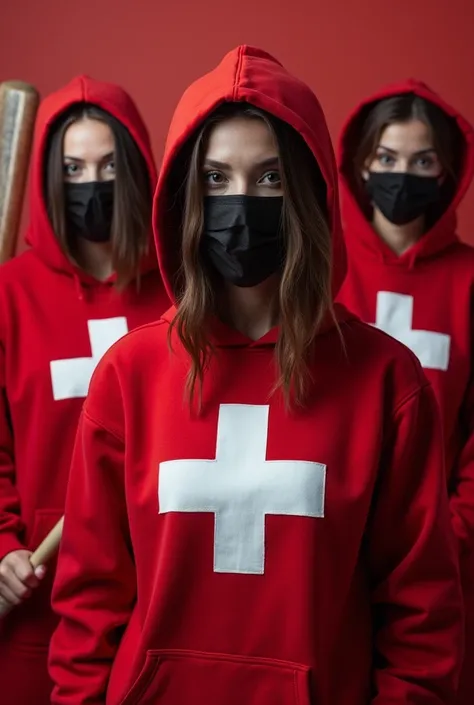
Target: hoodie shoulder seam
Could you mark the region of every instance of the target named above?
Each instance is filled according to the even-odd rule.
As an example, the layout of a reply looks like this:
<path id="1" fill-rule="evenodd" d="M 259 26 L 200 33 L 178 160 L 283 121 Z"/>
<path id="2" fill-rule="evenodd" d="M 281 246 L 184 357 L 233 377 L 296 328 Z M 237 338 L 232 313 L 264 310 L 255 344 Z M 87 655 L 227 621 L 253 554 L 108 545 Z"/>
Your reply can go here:
<path id="1" fill-rule="evenodd" d="M 94 425 L 100 428 L 107 433 L 113 436 L 117 440 L 122 443 L 124 442 L 125 436 L 121 434 L 116 430 L 111 428 L 105 423 L 97 418 L 89 412 L 87 408 L 83 408 L 83 414 L 84 418 L 90 421 Z"/>
<path id="2" fill-rule="evenodd" d="M 356 318 L 354 321 L 355 325 L 371 331 L 377 336 L 390 342 L 395 349 L 396 347 L 399 354 L 399 359 L 403 355 L 406 361 L 410 361 L 412 367 L 416 375 L 420 387 L 425 385 L 426 381 L 421 364 L 415 354 L 405 345 L 382 330 L 373 325 L 366 323 L 361 320 Z"/>
<path id="3" fill-rule="evenodd" d="M 157 327 L 164 325 L 168 322 L 166 320 L 163 316 L 158 319 L 154 321 L 144 324 L 133 329 L 127 334 L 127 337 L 133 336 L 133 334 L 145 329 Z"/>
<path id="4" fill-rule="evenodd" d="M 414 386 L 406 391 L 394 405 L 391 418 L 395 418 L 402 408 L 408 404 L 412 399 L 422 394 L 428 389 L 432 389 L 432 385 L 425 377 L 418 359 L 412 351 L 403 344 L 381 330 L 355 318 L 355 324 L 364 328 L 368 328 L 380 337 L 383 337 L 390 340 L 404 356 L 405 360 L 410 362 L 416 378 L 413 382 Z"/>

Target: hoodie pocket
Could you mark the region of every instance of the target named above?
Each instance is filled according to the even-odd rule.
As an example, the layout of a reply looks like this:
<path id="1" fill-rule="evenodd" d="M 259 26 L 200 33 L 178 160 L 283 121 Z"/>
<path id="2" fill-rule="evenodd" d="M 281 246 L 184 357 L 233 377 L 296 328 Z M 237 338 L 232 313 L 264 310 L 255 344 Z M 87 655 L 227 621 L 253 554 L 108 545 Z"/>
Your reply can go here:
<path id="1" fill-rule="evenodd" d="M 145 663 L 137 679 L 120 705 L 184 705 L 192 703 L 199 705 L 310 705 L 309 684 L 309 668 L 295 663 L 270 659 L 177 650 L 153 650 L 147 652 Z"/>

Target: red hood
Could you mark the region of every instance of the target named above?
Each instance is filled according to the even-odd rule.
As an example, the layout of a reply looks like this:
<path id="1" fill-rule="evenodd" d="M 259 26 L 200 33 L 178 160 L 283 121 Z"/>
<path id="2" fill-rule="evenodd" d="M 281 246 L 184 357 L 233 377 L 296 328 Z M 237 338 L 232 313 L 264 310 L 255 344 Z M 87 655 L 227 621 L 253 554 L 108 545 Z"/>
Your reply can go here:
<path id="1" fill-rule="evenodd" d="M 145 159 L 148 166 L 152 192 L 155 186 L 157 177 L 149 136 L 145 125 L 131 97 L 119 86 L 94 80 L 86 76 L 80 76 L 75 78 L 68 84 L 42 101 L 37 116 L 32 157 L 32 176 L 30 194 L 30 221 L 25 240 L 37 253 L 40 258 L 51 268 L 79 278 L 84 283 L 93 284 L 97 281 L 71 263 L 60 248 L 50 223 L 45 203 L 43 182 L 45 150 L 50 129 L 60 115 L 74 104 L 86 102 L 97 106 L 111 114 L 126 127 L 134 139 Z M 157 267 L 154 247 L 150 247 L 151 254 L 143 260 L 142 270 L 147 271 Z"/>
<path id="2" fill-rule="evenodd" d="M 339 167 L 341 180 L 342 210 L 346 241 L 349 249 L 356 248 L 363 249 L 365 255 L 382 259 L 387 262 L 396 261 L 401 264 L 405 261 L 411 267 L 417 259 L 428 257 L 447 248 L 458 240 L 456 233 L 456 210 L 468 189 L 474 174 L 474 131 L 472 126 L 451 106 L 446 103 L 424 83 L 410 78 L 405 82 L 385 87 L 362 102 L 350 115 L 343 129 L 339 147 Z M 412 248 L 399 258 L 377 235 L 369 223 L 354 193 L 352 175 L 352 160 L 360 129 L 368 109 L 375 103 L 383 99 L 405 93 L 412 93 L 436 105 L 455 121 L 464 139 L 464 154 L 462 172 L 459 179 L 457 190 L 448 208 L 430 230 Z"/>
<path id="3" fill-rule="evenodd" d="M 288 73 L 277 60 L 262 50 L 247 46 L 240 46 L 227 54 L 215 69 L 192 84 L 184 94 L 176 110 L 170 127 L 157 189 L 155 195 L 153 219 L 158 258 L 163 279 L 169 296 L 174 301 L 173 283 L 179 260 L 176 244 L 176 229 L 169 225 L 166 216 L 170 206 L 167 184 L 171 168 L 182 147 L 206 117 L 224 102 L 246 102 L 269 113 L 292 126 L 305 140 L 319 165 L 327 186 L 327 200 L 333 236 L 333 287 L 335 296 L 344 280 L 346 269 L 346 259 L 340 221 L 336 165 L 331 142 L 324 115 L 316 97 L 306 85 Z"/>

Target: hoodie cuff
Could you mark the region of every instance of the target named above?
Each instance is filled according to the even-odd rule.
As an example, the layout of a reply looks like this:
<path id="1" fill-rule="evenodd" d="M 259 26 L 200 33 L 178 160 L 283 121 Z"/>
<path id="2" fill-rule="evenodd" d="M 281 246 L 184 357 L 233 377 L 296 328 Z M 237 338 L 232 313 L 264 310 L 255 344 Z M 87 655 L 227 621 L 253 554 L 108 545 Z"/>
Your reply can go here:
<path id="1" fill-rule="evenodd" d="M 0 534 L 0 561 L 2 561 L 5 556 L 14 551 L 21 550 L 28 550 L 26 546 L 20 541 L 16 534 L 12 533 L 7 533 L 3 534 Z"/>

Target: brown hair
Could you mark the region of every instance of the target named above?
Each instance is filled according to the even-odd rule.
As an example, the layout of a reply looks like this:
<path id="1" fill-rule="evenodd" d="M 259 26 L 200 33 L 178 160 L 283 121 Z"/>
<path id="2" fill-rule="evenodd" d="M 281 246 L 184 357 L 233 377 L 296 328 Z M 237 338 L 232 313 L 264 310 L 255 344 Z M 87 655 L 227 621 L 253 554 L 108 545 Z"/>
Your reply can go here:
<path id="1" fill-rule="evenodd" d="M 116 167 L 114 206 L 112 226 L 112 263 L 117 276 L 117 287 L 121 289 L 135 279 L 139 281 L 140 261 L 148 250 L 151 219 L 152 197 L 152 187 L 146 161 L 135 141 L 125 126 L 111 114 L 94 105 L 85 103 L 77 104 L 60 116 L 50 132 L 46 149 L 45 187 L 45 196 L 48 214 L 55 234 L 62 249 L 69 258 L 74 260 L 74 241 L 66 227 L 64 188 L 63 147 L 66 130 L 75 122 L 85 119 L 98 120 L 108 125 L 113 133 L 115 144 L 114 154 Z"/>
<path id="2" fill-rule="evenodd" d="M 412 93 L 406 93 L 381 100 L 369 106 L 352 128 L 352 135 L 348 136 L 348 145 L 354 145 L 352 168 L 352 176 L 359 191 L 363 188 L 362 173 L 368 162 L 374 158 L 383 133 L 388 126 L 397 123 L 403 123 L 413 120 L 421 121 L 430 129 L 434 146 L 446 176 L 441 188 L 440 201 L 437 205 L 438 217 L 447 206 L 454 195 L 462 166 L 463 148 L 464 138 L 454 119 L 449 116 L 438 106 Z"/>
<path id="3" fill-rule="evenodd" d="M 281 387 L 287 404 L 303 405 L 307 394 L 310 377 L 308 364 L 319 328 L 328 311 L 333 315 L 331 285 L 331 235 L 326 216 L 326 185 L 313 155 L 300 135 L 287 124 L 262 111 L 244 104 L 226 104 L 209 117 L 178 160 L 171 178 L 174 188 L 175 208 L 181 211 L 181 269 L 175 289 L 178 301 L 178 310 L 170 328 L 170 342 L 173 329 L 176 329 L 180 340 L 192 360 L 187 382 L 187 390 L 192 403 L 197 383 L 202 390 L 203 377 L 213 351 L 209 340 L 207 323 L 215 310 L 215 287 L 213 277 L 201 255 L 200 242 L 203 224 L 203 211 L 202 164 L 210 130 L 216 123 L 235 116 L 243 116 L 264 121 L 272 133 L 278 146 L 284 199 L 282 216 L 285 239 L 286 258 L 279 288 L 279 307 L 280 333 L 275 352 L 279 375 L 275 390 Z"/>

